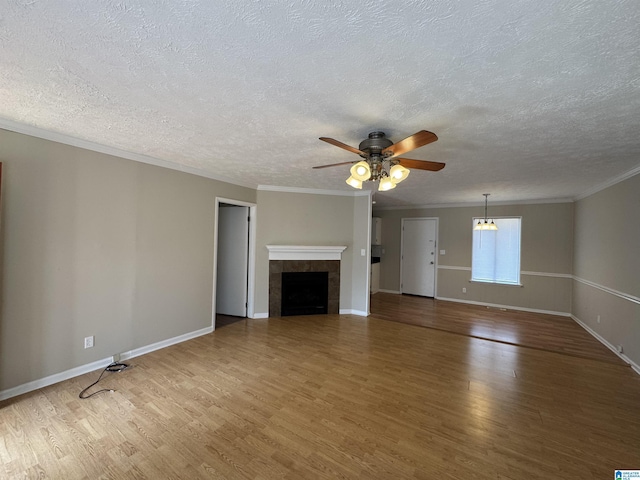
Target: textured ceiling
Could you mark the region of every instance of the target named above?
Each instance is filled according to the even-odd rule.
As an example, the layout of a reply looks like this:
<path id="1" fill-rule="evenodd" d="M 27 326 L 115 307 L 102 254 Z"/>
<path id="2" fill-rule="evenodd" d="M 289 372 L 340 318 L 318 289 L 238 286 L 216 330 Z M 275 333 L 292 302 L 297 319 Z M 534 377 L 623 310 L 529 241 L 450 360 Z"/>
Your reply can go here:
<path id="1" fill-rule="evenodd" d="M 492 192 L 492 201 L 519 201 L 573 198 L 640 165 L 640 4 L 637 0 L 556 2 L 519 0 L 406 1 L 388 0 L 186 1 L 0 0 L 0 118 L 166 161 L 250 184 L 352 191 L 345 183 L 349 166 L 312 170 L 313 165 L 358 160 L 355 155 L 317 140 L 324 135 L 356 147 L 372 130 L 383 130 L 395 142 L 424 128 L 438 134 L 439 141 L 402 156 L 448 163 L 440 173 L 414 171 L 396 190 L 376 195 L 379 206 L 419 205 L 482 202 L 484 192 Z"/>

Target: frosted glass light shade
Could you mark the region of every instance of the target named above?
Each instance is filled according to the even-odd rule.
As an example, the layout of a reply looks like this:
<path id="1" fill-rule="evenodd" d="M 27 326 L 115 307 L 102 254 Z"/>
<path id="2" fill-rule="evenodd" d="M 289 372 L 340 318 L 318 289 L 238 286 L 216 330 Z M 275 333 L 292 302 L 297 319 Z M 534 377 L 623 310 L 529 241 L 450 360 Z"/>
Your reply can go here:
<path id="1" fill-rule="evenodd" d="M 395 184 L 399 183 L 408 177 L 410 170 L 406 168 L 399 164 L 392 166 L 389 172 L 390 177 Z"/>
<path id="2" fill-rule="evenodd" d="M 497 231 L 498 229 L 497 225 L 496 225 L 493 220 L 490 224 L 486 219 L 484 223 L 478 222 L 478 223 L 474 228 L 474 230 L 480 230 Z"/>
<path id="3" fill-rule="evenodd" d="M 347 184 L 354 188 L 358 189 L 362 189 L 362 181 L 361 181 L 357 179 L 352 176 L 350 176 L 346 181 Z"/>
<path id="4" fill-rule="evenodd" d="M 392 189 L 396 187 L 396 185 L 390 177 L 386 177 L 382 179 L 381 178 L 378 190 L 381 191 L 387 191 Z"/>
<path id="5" fill-rule="evenodd" d="M 371 176 L 371 172 L 369 164 L 365 161 L 360 161 L 352 166 L 350 170 L 351 176 L 356 179 L 362 182 L 368 180 Z"/>

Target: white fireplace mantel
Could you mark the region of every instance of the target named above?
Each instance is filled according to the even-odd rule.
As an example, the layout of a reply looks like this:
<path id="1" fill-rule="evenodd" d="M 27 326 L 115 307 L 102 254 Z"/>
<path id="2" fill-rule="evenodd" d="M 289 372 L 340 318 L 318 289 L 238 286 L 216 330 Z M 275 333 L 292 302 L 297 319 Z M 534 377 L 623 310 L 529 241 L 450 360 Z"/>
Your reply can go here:
<path id="1" fill-rule="evenodd" d="M 315 246 L 293 245 L 266 245 L 269 252 L 269 260 L 341 260 L 341 254 L 348 246 Z"/>

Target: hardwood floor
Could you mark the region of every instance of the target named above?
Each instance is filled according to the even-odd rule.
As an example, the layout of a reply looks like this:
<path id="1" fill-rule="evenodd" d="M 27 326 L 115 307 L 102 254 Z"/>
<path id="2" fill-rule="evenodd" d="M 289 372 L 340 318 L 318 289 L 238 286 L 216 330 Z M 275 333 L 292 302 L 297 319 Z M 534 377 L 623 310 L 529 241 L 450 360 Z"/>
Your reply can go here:
<path id="1" fill-rule="evenodd" d="M 381 292 L 372 296 L 371 307 L 372 315 L 377 318 L 431 328 L 483 339 L 592 359 L 622 365 L 627 364 L 598 341 L 569 317 L 541 314 L 468 305 L 416 296 L 391 294 Z"/>
<path id="2" fill-rule="evenodd" d="M 215 326 L 217 330 L 218 329 L 223 327 L 234 323 L 248 320 L 248 318 L 244 317 L 233 316 L 220 314 L 216 314 Z"/>
<path id="3" fill-rule="evenodd" d="M 369 318 L 341 315 L 272 318 L 232 323 L 208 335 L 130 360 L 131 369 L 107 376 L 98 386 L 116 390 L 87 400 L 78 399 L 79 391 L 98 377 L 97 371 L 0 403 L 0 478 L 109 479 L 149 478 L 356 479 L 593 479 L 612 478 L 615 468 L 640 468 L 640 376 L 621 363 L 496 342 L 436 329 L 389 321 L 378 316 L 392 314 L 381 310 Z M 413 302 L 398 304 L 400 317 L 422 316 Z M 459 305 L 459 316 L 473 316 L 466 306 Z M 483 319 L 499 312 L 477 312 Z M 446 315 L 456 316 L 453 304 Z"/>

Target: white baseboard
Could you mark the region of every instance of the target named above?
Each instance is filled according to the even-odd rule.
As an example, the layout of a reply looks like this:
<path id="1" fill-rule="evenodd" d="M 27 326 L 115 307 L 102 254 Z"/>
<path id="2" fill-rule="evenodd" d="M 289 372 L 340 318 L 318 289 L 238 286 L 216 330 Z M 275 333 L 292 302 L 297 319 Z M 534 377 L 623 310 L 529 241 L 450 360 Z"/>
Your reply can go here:
<path id="1" fill-rule="evenodd" d="M 45 387 L 49 386 L 53 384 L 104 368 L 112 362 L 112 357 L 105 358 L 36 380 L 4 390 L 0 391 L 0 401 L 4 400 Z M 206 327 L 206 328 L 191 332 L 127 352 L 121 353 L 120 356 L 121 361 L 129 359 L 194 338 L 213 332 L 213 327 Z"/>
<path id="2" fill-rule="evenodd" d="M 102 359 L 55 374 L 4 390 L 0 391 L 0 401 L 4 400 L 26 393 L 78 376 L 103 368 L 112 362 L 112 357 Z"/>
<path id="3" fill-rule="evenodd" d="M 340 309 L 338 314 L 344 315 L 348 315 L 348 314 L 360 316 L 365 316 L 365 317 L 369 315 L 367 312 L 358 310 L 348 309 Z"/>
<path id="4" fill-rule="evenodd" d="M 624 354 L 617 351 L 616 347 L 603 337 L 590 327 L 575 316 L 571 314 L 571 318 L 595 338 L 601 343 L 608 348 L 626 363 L 630 365 L 635 372 L 640 375 L 640 365 L 637 364 Z"/>
<path id="5" fill-rule="evenodd" d="M 536 309 L 532 309 L 521 307 L 486 303 L 482 302 L 468 301 L 452 298 L 436 297 L 436 299 L 441 300 L 475 305 L 484 306 L 537 313 L 548 314 L 570 317 L 601 343 L 608 348 L 625 362 L 630 365 L 635 372 L 640 375 L 640 366 L 624 354 L 617 351 L 616 347 L 576 317 L 570 313 L 564 312 L 559 312 Z M 387 293 L 395 293 L 390 291 Z"/>
<path id="6" fill-rule="evenodd" d="M 569 317 L 572 315 L 567 312 L 562 312 L 528 308 L 524 307 L 515 306 L 489 303 L 465 300 L 454 298 L 436 297 L 437 300 L 449 301 L 459 303 L 498 308 L 510 310 L 522 311 L 536 313 L 547 314 L 559 316 Z"/>
<path id="7" fill-rule="evenodd" d="M 142 347 L 126 352 L 120 354 L 120 360 L 126 360 L 140 356 L 170 346 L 204 335 L 208 334 L 213 332 L 213 327 L 208 327 L 171 338 Z"/>
<path id="8" fill-rule="evenodd" d="M 369 315 L 365 312 L 357 310 L 347 309 L 340 309 L 338 314 L 350 314 L 362 316 L 367 316 Z M 269 314 L 267 313 L 255 313 L 253 317 L 251 318 L 258 319 L 264 319 L 269 318 Z"/>

